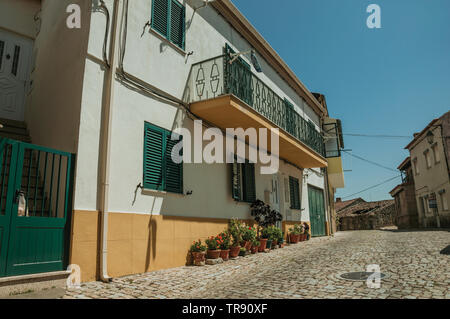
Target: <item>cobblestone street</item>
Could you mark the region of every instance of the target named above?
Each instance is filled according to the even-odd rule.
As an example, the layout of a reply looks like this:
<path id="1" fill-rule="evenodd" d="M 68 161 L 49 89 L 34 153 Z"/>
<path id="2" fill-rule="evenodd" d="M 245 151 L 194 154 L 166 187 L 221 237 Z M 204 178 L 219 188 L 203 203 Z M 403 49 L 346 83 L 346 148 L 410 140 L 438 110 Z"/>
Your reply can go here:
<path id="1" fill-rule="evenodd" d="M 86 283 L 79 289 L 68 291 L 63 298 L 228 298 L 391 298 L 441 298 L 450 299 L 450 256 L 439 254 L 440 250 L 450 244 L 450 232 L 445 230 L 437 231 L 411 231 L 377 230 L 375 231 L 360 231 L 340 232 L 329 238 L 316 238 L 267 253 L 261 253 L 240 258 L 217 265 L 200 267 L 182 267 L 113 279 L 113 283 L 107 284 L 96 282 Z M 377 264 L 388 277 L 382 280 L 380 289 L 368 288 L 365 282 L 350 281 L 338 278 L 341 273 L 355 271 L 366 271 L 366 265 Z"/>

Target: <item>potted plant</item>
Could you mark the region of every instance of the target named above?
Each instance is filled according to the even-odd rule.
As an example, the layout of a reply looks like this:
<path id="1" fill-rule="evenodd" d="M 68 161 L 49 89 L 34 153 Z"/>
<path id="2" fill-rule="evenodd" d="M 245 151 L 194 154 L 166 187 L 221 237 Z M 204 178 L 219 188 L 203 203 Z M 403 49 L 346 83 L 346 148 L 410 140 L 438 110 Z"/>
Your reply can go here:
<path id="1" fill-rule="evenodd" d="M 263 236 L 267 237 L 267 242 L 266 247 L 267 249 L 271 249 L 272 248 L 273 240 L 273 226 L 269 226 L 263 229 Z"/>
<path id="2" fill-rule="evenodd" d="M 280 238 L 282 238 L 282 233 L 281 229 L 275 226 L 271 226 L 271 232 L 272 242 L 272 246 L 274 246 L 278 245 Z"/>
<path id="3" fill-rule="evenodd" d="M 300 227 L 297 223 L 294 227 L 290 228 L 289 231 L 289 237 L 290 243 L 291 243 L 295 244 L 299 242 L 301 232 Z"/>
<path id="4" fill-rule="evenodd" d="M 220 255 L 220 251 L 219 247 L 220 245 L 220 241 L 217 239 L 218 238 L 213 236 L 208 239 L 205 240 L 208 250 L 207 251 L 207 258 L 210 259 L 218 259 Z"/>
<path id="5" fill-rule="evenodd" d="M 280 232 L 281 234 L 279 238 L 278 239 L 278 243 L 281 249 L 282 248 L 284 247 L 284 232 Z"/>
<path id="6" fill-rule="evenodd" d="M 239 221 L 235 219 L 231 219 L 229 222 L 229 234 L 231 235 L 232 241 L 230 248 L 229 256 L 230 258 L 234 258 L 238 256 L 240 251 L 241 233 L 241 229 Z"/>
<path id="7" fill-rule="evenodd" d="M 241 246 L 246 248 L 247 251 L 251 249 L 253 241 L 256 239 L 256 229 L 249 226 L 249 227 L 245 226 L 241 229 L 242 235 L 242 241 Z"/>
<path id="8" fill-rule="evenodd" d="M 228 231 L 225 231 L 221 233 L 216 237 L 219 239 L 220 243 L 219 242 L 220 253 L 220 257 L 225 261 L 229 260 L 229 256 L 231 241 L 230 235 Z"/>
<path id="9" fill-rule="evenodd" d="M 266 227 L 262 229 L 261 234 L 261 238 L 259 239 L 260 243 L 259 252 L 264 252 L 266 248 L 269 248 L 270 250 L 271 240 L 269 243 L 270 237 L 270 229 L 267 227 Z"/>
<path id="10" fill-rule="evenodd" d="M 257 253 L 259 249 L 260 243 L 259 241 L 255 239 L 252 244 L 251 251 L 252 254 L 256 254 Z"/>
<path id="11" fill-rule="evenodd" d="M 202 244 L 201 240 L 199 239 L 198 241 L 194 241 L 190 248 L 190 251 L 192 255 L 194 262 L 194 264 L 197 264 L 205 261 L 205 256 L 206 246 Z"/>

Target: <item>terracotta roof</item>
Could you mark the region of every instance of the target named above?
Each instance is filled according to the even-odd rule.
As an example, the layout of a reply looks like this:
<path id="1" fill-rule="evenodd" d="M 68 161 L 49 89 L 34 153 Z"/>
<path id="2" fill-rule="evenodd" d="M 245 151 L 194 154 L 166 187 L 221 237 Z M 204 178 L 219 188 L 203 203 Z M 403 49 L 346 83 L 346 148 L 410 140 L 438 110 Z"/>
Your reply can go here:
<path id="1" fill-rule="evenodd" d="M 337 213 L 339 217 L 354 215 L 367 214 L 373 215 L 377 213 L 379 210 L 383 209 L 387 206 L 390 206 L 395 204 L 395 200 L 385 200 L 381 201 L 367 202 L 362 202 L 349 206 L 348 207 L 343 209 Z"/>
<path id="2" fill-rule="evenodd" d="M 357 202 L 366 202 L 361 198 L 355 198 L 357 199 L 353 199 L 345 201 L 341 201 L 335 202 L 335 208 L 336 212 L 338 212 L 343 209 L 351 205 L 356 203 Z"/>

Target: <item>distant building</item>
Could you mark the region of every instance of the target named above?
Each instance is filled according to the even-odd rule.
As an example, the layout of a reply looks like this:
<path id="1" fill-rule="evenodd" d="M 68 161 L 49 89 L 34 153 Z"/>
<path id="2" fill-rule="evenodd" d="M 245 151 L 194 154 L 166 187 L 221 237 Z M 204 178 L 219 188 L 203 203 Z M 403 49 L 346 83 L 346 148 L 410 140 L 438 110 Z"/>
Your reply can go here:
<path id="1" fill-rule="evenodd" d="M 390 191 L 391 196 L 395 198 L 396 218 L 396 224 L 400 229 L 405 228 L 415 228 L 419 226 L 418 221 L 418 213 L 415 194 L 415 187 L 410 157 L 408 157 L 400 164 L 398 168 L 401 172 L 402 176 L 402 184 L 397 185 L 394 189 Z"/>
<path id="2" fill-rule="evenodd" d="M 404 148 L 409 150 L 411 160 L 415 191 L 415 198 L 418 211 L 418 223 L 420 227 L 450 227 L 450 212 L 449 208 L 450 196 L 450 172 L 449 168 L 450 152 L 450 112 L 446 112 L 443 116 L 432 121 L 419 133 L 414 134 L 414 139 Z"/>
<path id="3" fill-rule="evenodd" d="M 378 229 L 382 227 L 394 225 L 396 216 L 394 200 L 388 200 L 371 202 L 367 202 L 360 198 L 359 198 L 342 202 L 339 197 L 335 205 L 338 221 L 338 230 L 342 231 L 351 230 L 365 230 Z"/>

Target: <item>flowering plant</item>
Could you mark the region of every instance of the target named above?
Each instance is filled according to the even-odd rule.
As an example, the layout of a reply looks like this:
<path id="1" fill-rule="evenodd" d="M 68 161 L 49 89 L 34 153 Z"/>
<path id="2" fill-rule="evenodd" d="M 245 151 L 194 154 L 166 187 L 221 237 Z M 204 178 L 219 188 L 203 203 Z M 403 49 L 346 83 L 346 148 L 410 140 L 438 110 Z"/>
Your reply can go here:
<path id="1" fill-rule="evenodd" d="M 221 240 L 217 237 L 211 236 L 210 238 L 205 240 L 205 242 L 208 248 L 208 250 L 216 250 L 220 247 L 221 243 Z"/>
<path id="2" fill-rule="evenodd" d="M 204 252 L 206 250 L 206 246 L 202 244 L 201 240 L 199 239 L 198 241 L 194 241 L 192 245 L 191 246 L 190 251 L 193 252 Z"/>
<path id="3" fill-rule="evenodd" d="M 231 242 L 231 236 L 228 231 L 225 231 L 221 233 L 216 237 L 220 242 L 220 246 L 219 244 L 220 249 L 224 250 L 228 250 L 230 246 Z"/>
<path id="4" fill-rule="evenodd" d="M 253 228 L 249 226 L 245 226 L 245 227 L 242 232 L 242 240 L 245 241 L 251 241 L 251 242 L 255 240 L 256 236 L 256 228 Z"/>

